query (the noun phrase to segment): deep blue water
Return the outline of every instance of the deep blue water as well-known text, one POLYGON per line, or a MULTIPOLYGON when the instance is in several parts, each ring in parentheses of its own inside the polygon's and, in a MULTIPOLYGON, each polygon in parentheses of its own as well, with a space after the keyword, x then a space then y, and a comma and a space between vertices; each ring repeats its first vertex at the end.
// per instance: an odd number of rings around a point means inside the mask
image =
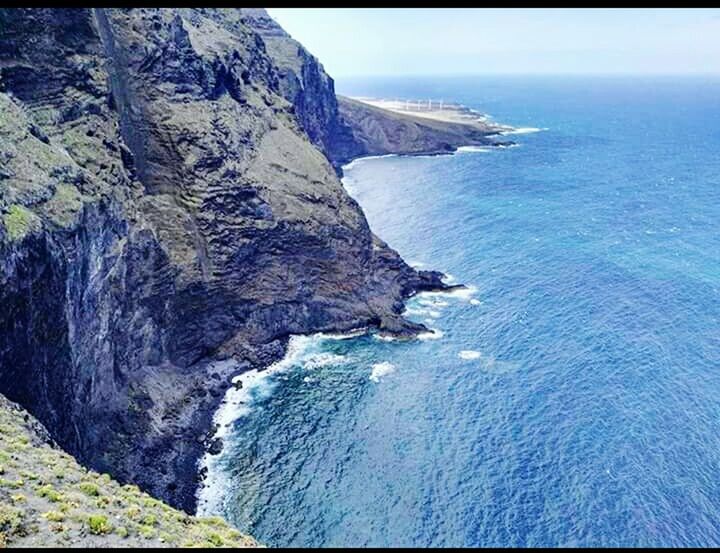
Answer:
POLYGON ((226 437, 226 450, 211 466, 212 501, 204 511, 220 512, 270 546, 720 546, 720 80, 697 78, 497 78, 479 78, 340 81, 337 90, 350 95, 451 99, 492 115, 499 122, 548 130, 513 136, 520 147, 439 157, 369 159, 354 163, 346 173, 346 187, 364 208, 373 230, 408 260, 447 272, 475 290, 464 297, 422 296, 411 301, 409 316, 443 332, 442 338, 400 343, 365 336, 343 340, 321 337, 297 339, 286 363, 268 376, 246 386, 250 399, 226 437))

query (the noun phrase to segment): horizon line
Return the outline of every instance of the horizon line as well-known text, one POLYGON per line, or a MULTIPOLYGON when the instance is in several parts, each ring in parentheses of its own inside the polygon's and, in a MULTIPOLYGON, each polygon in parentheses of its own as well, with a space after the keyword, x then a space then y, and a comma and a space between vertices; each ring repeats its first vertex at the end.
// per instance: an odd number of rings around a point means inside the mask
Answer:
POLYGON ((335 81, 339 78, 404 78, 453 77, 547 77, 664 77, 713 77, 720 78, 720 72, 685 72, 681 73, 621 72, 458 72, 456 73, 400 73, 350 74, 340 74, 330 75, 335 81))

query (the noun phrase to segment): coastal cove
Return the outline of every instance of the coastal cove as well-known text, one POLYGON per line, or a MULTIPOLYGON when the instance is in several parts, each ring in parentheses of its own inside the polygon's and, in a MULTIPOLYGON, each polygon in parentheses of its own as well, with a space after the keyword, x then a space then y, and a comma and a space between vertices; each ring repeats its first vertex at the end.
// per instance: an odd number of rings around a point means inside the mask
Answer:
POLYGON ((718 239, 713 220, 720 170, 717 158, 719 114, 714 99, 720 90, 718 81, 698 79, 571 79, 498 77, 490 79, 381 80, 344 84, 343 94, 373 97, 447 97, 516 127, 543 130, 513 137, 518 147, 463 149, 451 156, 364 158, 344 167, 344 187, 361 205, 374 232, 416 267, 437 269, 469 287, 464 294, 423 293, 407 301, 405 316, 437 331, 432 340, 386 341, 366 333, 351 336, 317 335, 293 338, 285 358, 264 375, 248 377, 226 414, 222 454, 213 457, 198 509, 222 516, 268 545, 339 546, 518 546, 715 545, 720 541, 712 516, 720 514, 720 491, 714 477, 718 456, 720 382, 714 369, 720 362, 717 323, 720 319, 718 239))
POLYGON ((703 72, 718 59, 720 11, 338 10, 334 9, 140 8, 0 8, 0 547, 551 547, 720 546, 720 88, 720 77, 703 72), (646 74, 652 57, 662 69, 675 67, 683 52, 688 61, 675 76, 646 74), (635 58, 634 74, 588 74, 635 58), (580 63, 577 74, 539 74, 564 62, 580 63), (363 76, 362 58, 369 55, 378 76, 363 76), (510 57, 517 56, 532 74, 513 73, 510 57))

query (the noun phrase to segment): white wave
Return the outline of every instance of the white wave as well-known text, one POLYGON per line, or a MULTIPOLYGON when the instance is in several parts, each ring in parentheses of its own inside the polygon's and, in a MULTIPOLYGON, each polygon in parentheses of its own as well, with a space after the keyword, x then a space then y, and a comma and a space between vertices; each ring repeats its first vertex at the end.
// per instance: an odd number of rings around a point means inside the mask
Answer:
POLYGON ((481 357, 481 353, 477 351, 471 350, 463 350, 458 353, 458 355, 461 359, 468 360, 472 360, 477 359, 481 357))
POLYGON ((441 316, 441 312, 430 308, 424 308, 410 307, 405 309, 402 315, 412 315, 420 317, 428 317, 432 319, 436 319, 441 316))
POLYGON ((426 266, 426 263, 412 260, 407 262, 408 264, 409 265, 414 268, 420 268, 426 266))
POLYGON ((236 376, 232 379, 233 386, 227 391, 220 407, 216 412, 212 421, 219 426, 214 437, 224 437, 235 420, 250 413, 250 404, 254 396, 265 396, 271 392, 271 386, 267 379, 272 375, 298 365, 302 356, 310 345, 317 342, 320 337, 316 336, 292 336, 289 341, 286 354, 283 358, 267 367, 263 370, 253 369, 236 376))
POLYGON ((549 130, 548 128, 526 127, 520 127, 516 128, 512 128, 508 130, 503 130, 498 134, 505 135, 528 134, 549 130))
POLYGON ((450 284, 456 282, 456 280, 455 276, 450 273, 446 272, 443 277, 442 280, 445 284, 450 284))
POLYGON ((428 340, 440 339, 445 335, 441 330, 437 329, 430 329, 430 331, 421 333, 417 335, 418 339, 423 341, 428 340))
POLYGON ((375 159, 379 159, 393 157, 398 157, 398 154, 387 154, 383 155, 377 155, 365 156, 357 158, 342 166, 343 171, 351 170, 359 163, 365 161, 375 159))
POLYGON ((427 307, 436 308, 440 308, 445 307, 449 305, 449 303, 438 298, 423 298, 421 297, 417 303, 422 306, 427 307))
MULTIPOLYGON (((241 374, 232 379, 234 386, 228 389, 220 406, 212 419, 216 426, 215 438, 225 438, 233 422, 239 418, 245 416, 251 412, 249 404, 254 394, 263 393, 269 393, 268 387, 268 377, 291 366, 298 358, 302 350, 307 344, 307 336, 293 336, 290 341, 285 357, 262 371, 254 369, 241 374), (234 384, 242 385, 239 389, 234 384)), ((221 504, 228 484, 226 475, 224 471, 215 467, 217 460, 217 456, 213 456, 206 452, 200 462, 200 469, 207 469, 206 479, 197 491, 197 512, 200 516, 216 514, 221 511, 221 504)))
POLYGON ((396 367, 392 364, 386 361, 379 363, 373 365, 371 373, 369 379, 375 382, 379 382, 382 377, 395 371, 396 367))
POLYGON ((470 299, 469 303, 473 305, 481 305, 482 302, 479 300, 475 298, 471 298, 473 299, 470 299))
POLYGON ((372 335, 374 340, 375 339, 381 341, 391 342, 394 341, 398 341, 398 338, 394 336, 386 334, 376 333, 372 335))
POLYGON ((454 299, 471 300, 478 289, 474 286, 470 285, 463 288, 458 288, 445 291, 424 291, 415 296, 420 302, 420 298, 438 298, 442 300, 447 298, 450 299, 454 299))
POLYGON ((328 366, 343 364, 347 359, 345 356, 328 353, 322 353, 312 356, 303 363, 303 368, 310 370, 328 366))
POLYGON ((368 333, 369 329, 368 327, 360 327, 341 333, 318 333, 314 335, 317 339, 338 340, 345 340, 355 338, 364 335, 368 333))
MULTIPOLYGON (((220 406, 214 415, 213 422, 216 426, 215 438, 225 438, 235 421, 251 412, 254 399, 266 397, 273 391, 274 383, 270 377, 296 366, 303 366, 308 369, 345 361, 345 357, 321 352, 304 359, 307 354, 326 340, 341 340, 355 337, 367 333, 367 328, 359 328, 343 334, 333 334, 295 335, 290 338, 285 356, 263 370, 255 369, 241 373, 232 379, 233 386, 228 389, 220 406)), ((199 515, 207 515, 219 513, 227 484, 224 470, 214 468, 219 456, 213 456, 206 452, 199 464, 200 469, 207 469, 207 476, 203 486, 199 487, 197 493, 198 505, 197 510, 199 515)), ((315 380, 305 376, 304 382, 311 382, 315 380)))
POLYGON ((456 153, 472 153, 479 152, 484 153, 492 151, 491 148, 478 146, 466 145, 468 146, 461 146, 456 149, 456 153))

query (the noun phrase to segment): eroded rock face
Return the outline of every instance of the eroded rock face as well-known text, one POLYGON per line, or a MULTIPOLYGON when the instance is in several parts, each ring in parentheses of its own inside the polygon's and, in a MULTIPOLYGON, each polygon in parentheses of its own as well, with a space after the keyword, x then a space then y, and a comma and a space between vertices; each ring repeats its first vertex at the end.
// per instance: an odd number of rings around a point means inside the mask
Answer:
POLYGON ((252 8, 242 8, 236 12, 242 22, 261 36, 266 45, 267 52, 277 67, 279 91, 281 95, 291 103, 301 125, 313 143, 323 151, 340 174, 340 166, 360 151, 360 146, 353 134, 353 130, 341 118, 333 80, 325 71, 320 61, 316 58, 279 26, 267 13, 264 9, 252 8))
MULTIPOLYGON (((301 125, 311 140, 325 153, 338 174, 342 174, 342 165, 357 157, 390 154, 422 155, 451 153, 461 146, 475 145, 480 146, 508 145, 512 142, 496 142, 491 137, 497 134, 498 128, 482 123, 464 124, 433 120, 376 108, 349 98, 336 95, 333 79, 325 73, 322 64, 286 32, 263 10, 263 9, 244 8, 232 11, 234 17, 259 34, 264 40, 268 54, 277 67, 279 93, 292 104, 301 125)), ((228 15, 225 11, 224 20, 227 25, 228 15)))
POLYGON ((287 77, 267 49, 265 40, 238 10, 184 9, 9 9, 0 11, 0 367, 0 392, 23 405, 48 427, 56 441, 91 467, 137 485, 176 506, 193 511, 197 462, 211 428, 211 418, 233 376, 245 369, 265 366, 283 355, 289 334, 344 330, 369 325, 410 336, 423 328, 400 317, 403 298, 421 289, 442 287, 439 273, 414 271, 371 232, 360 208, 345 192, 324 152, 323 124, 322 109, 334 110, 325 96, 310 101, 312 76, 305 78, 302 99, 287 93, 287 77))

